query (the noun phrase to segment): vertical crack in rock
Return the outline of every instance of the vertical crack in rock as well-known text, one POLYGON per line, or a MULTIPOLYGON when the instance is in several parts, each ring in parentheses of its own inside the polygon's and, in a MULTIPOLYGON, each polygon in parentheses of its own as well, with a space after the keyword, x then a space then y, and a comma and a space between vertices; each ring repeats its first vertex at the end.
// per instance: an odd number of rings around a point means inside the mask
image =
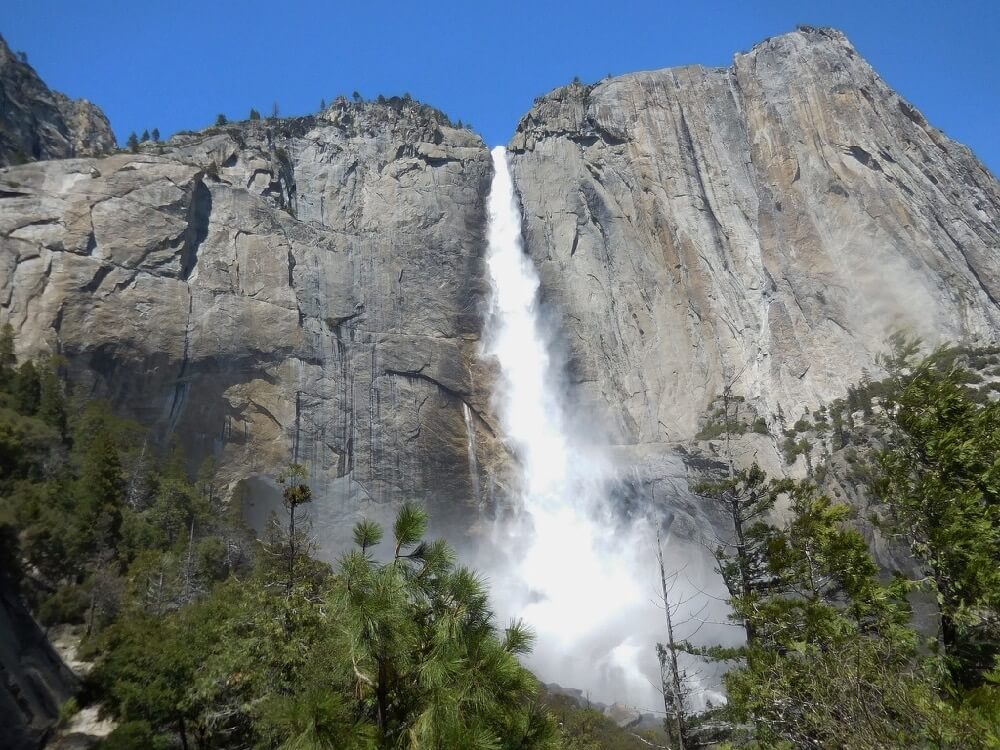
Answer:
POLYGON ((195 180, 187 216, 187 226, 181 253, 180 266, 180 279, 189 280, 197 265, 199 249, 208 236, 209 225, 212 208, 212 195, 210 190, 199 175, 195 180))

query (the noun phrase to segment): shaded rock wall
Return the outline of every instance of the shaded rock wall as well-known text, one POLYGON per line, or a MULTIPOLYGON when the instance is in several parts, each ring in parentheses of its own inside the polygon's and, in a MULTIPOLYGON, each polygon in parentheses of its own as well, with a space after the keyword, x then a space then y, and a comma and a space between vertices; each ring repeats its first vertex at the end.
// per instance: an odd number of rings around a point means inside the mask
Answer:
POLYGON ((30 750, 41 747, 58 719, 60 706, 78 690, 78 680, 63 663, 21 601, 16 592, 10 589, 5 579, 0 575, 0 746, 9 750, 30 750))

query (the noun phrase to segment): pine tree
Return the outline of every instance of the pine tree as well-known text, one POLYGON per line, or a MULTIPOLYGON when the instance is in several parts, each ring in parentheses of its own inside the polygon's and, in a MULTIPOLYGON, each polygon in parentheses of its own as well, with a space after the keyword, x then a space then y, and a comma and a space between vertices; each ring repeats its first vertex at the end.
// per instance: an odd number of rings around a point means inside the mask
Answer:
POLYGON ((90 545, 112 547, 117 543, 121 522, 121 508, 124 497, 121 467, 118 451, 112 436, 107 429, 100 429, 84 452, 80 478, 78 482, 78 513, 81 527, 90 538, 90 545))
POLYGON ((149 133, 148 129, 145 129, 140 137, 140 142, 145 142, 149 141, 150 137, 150 133, 149 133))
POLYGON ((61 439, 65 438, 67 434, 67 413, 66 398, 63 381, 58 372, 59 361, 48 358, 40 363, 39 372, 39 403, 38 414, 39 418, 56 429, 61 439))
POLYGON ((226 125, 228 121, 226 116, 221 113, 217 115, 215 123, 215 127, 221 127, 226 125))
MULTIPOLYGON (((769 480, 758 464, 754 463, 750 468, 734 471, 729 479, 703 482, 695 486, 695 492, 717 504, 731 525, 732 537, 717 540, 713 552, 721 575, 733 602, 737 603, 736 610, 749 609, 767 583, 768 575, 764 559, 766 536, 760 532, 760 527, 773 507, 779 494, 787 485, 769 480)), ((748 644, 755 638, 755 627, 752 619, 744 619, 742 623, 748 644)))
POLYGON ((41 392, 41 383, 39 374, 33 361, 27 360, 17 369, 14 379, 13 391, 16 408, 22 415, 35 415, 39 408, 41 392))
POLYGON ((249 120, 254 121, 261 119, 260 113, 255 109, 251 107, 249 115, 249 120))
POLYGON ((16 360, 14 340, 15 339, 13 326, 7 321, 0 330, 0 372, 9 371, 16 365, 16 360))
POLYGON ((160 139, 160 131, 155 126, 151 132, 151 136, 154 143, 159 143, 160 139))
POLYGON ((287 560, 287 573, 286 590, 290 592, 294 586, 296 578, 296 564, 298 559, 304 552, 303 548, 308 545, 307 530, 300 528, 296 529, 296 512, 299 507, 312 501, 312 492, 306 481, 306 475, 305 468, 298 464, 292 464, 279 476, 279 481, 284 487, 282 495, 283 501, 288 514, 287 547, 285 553, 287 560))
POLYGON ((133 130, 129 136, 127 142, 127 146, 130 152, 134 154, 138 153, 139 145, 139 141, 136 134, 133 130))
POLYGON ((940 351, 923 362, 904 380, 902 390, 887 403, 891 424, 889 447, 881 454, 876 492, 886 504, 891 528, 908 541, 912 553, 927 567, 940 610, 939 640, 952 677, 966 689, 981 685, 1000 654, 1000 447, 1000 402, 975 403, 964 385, 968 376, 962 368, 944 365, 947 360, 940 351))
POLYGON ((862 535, 847 525, 852 510, 820 494, 809 483, 786 483, 790 520, 781 528, 756 525, 747 536, 762 542, 769 586, 748 606, 738 599, 730 600, 738 617, 752 623, 755 637, 745 649, 719 649, 717 654, 738 663, 724 678, 729 702, 723 710, 739 743, 752 747, 842 747, 847 748, 988 747, 990 740, 982 735, 983 727, 938 699, 933 669, 918 655, 916 635, 909 624, 908 585, 900 579, 884 585, 862 535))

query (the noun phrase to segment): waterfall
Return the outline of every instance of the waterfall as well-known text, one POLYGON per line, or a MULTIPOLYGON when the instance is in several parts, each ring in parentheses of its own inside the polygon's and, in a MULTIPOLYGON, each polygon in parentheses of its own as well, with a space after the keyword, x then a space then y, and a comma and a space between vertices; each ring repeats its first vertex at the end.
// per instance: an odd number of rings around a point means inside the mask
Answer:
POLYGON ((473 421, 471 409, 467 403, 463 401, 462 405, 464 421, 466 429, 468 461, 470 481, 472 485, 476 505, 480 507, 481 501, 481 495, 479 481, 478 461, 476 455, 476 438, 475 425, 473 421))
POLYGON ((611 502, 617 476, 603 449, 587 440, 593 434, 570 408, 561 368, 548 341, 539 305, 539 276, 521 245, 521 217, 504 148, 491 151, 495 173, 489 198, 488 265, 492 293, 483 353, 496 359, 501 367, 495 405, 508 444, 519 462, 520 482, 514 517, 498 522, 495 541, 506 557, 490 573, 499 612, 524 619, 536 631, 537 642, 529 663, 541 679, 589 691, 595 700, 618 701, 653 709, 663 704, 656 691, 659 681, 654 644, 664 618, 653 602, 657 575, 649 527, 640 523, 623 526, 611 502))

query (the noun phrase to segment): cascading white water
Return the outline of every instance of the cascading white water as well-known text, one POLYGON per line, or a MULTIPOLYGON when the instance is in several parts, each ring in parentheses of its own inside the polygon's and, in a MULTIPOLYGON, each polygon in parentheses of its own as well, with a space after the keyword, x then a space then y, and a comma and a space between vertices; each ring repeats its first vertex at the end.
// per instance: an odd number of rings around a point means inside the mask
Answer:
POLYGON ((491 571, 498 608, 505 614, 521 617, 534 628, 538 638, 530 663, 542 679, 590 691, 594 700, 617 701, 654 709, 660 700, 655 687, 659 682, 654 643, 663 623, 662 613, 655 607, 656 571, 649 527, 640 523, 623 531, 611 512, 609 497, 615 473, 600 448, 589 443, 575 418, 569 414, 559 372, 544 335, 538 304, 539 276, 521 246, 521 219, 504 148, 498 147, 491 151, 495 170, 489 201, 488 265, 493 291, 484 353, 497 357, 502 374, 496 405, 506 436, 521 466, 520 506, 515 519, 502 521, 495 541, 507 554, 501 569, 491 571))
POLYGON ((477 506, 481 504, 481 497, 479 481, 479 474, 476 447, 476 434, 471 409, 467 403, 462 401, 463 416, 466 428, 468 461, 470 480, 474 494, 474 499, 477 506))

